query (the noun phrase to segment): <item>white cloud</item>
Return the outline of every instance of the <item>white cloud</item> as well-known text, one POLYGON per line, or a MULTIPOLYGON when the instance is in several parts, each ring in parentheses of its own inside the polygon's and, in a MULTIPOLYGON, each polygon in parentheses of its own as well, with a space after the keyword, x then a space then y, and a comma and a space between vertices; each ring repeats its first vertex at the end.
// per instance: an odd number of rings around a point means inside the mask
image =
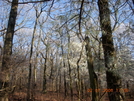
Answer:
POLYGON ((120 32, 120 34, 124 32, 122 31, 125 31, 127 27, 127 24, 121 23, 120 26, 115 29, 114 32, 115 33, 119 34, 120 32))

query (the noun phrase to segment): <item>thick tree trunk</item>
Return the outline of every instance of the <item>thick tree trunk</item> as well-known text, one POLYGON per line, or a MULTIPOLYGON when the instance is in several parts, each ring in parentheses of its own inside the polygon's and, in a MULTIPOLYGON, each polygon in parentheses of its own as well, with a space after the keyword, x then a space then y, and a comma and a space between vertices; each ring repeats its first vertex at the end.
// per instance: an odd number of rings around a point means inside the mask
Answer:
MULTIPOLYGON (((4 41, 5 39, 4 44, 4 49, 3 53, 2 66, 1 71, 5 73, 5 80, 6 78, 5 83, 6 84, 5 87, 7 86, 8 87, 9 77, 9 73, 8 69, 9 71, 11 61, 10 60, 12 52, 13 37, 14 35, 15 24, 17 15, 17 10, 18 6, 17 2, 18 4, 18 0, 13 0, 12 3, 10 14, 8 24, 6 35, 4 41)), ((4 83, 2 80, 1 83, 4 83)))
POLYGON ((121 78, 119 74, 116 69, 115 62, 115 52, 113 42, 112 32, 111 28, 110 15, 110 11, 108 7, 109 7, 108 4, 108 0, 98 0, 99 13, 100 17, 100 24, 102 32, 102 43, 104 52, 105 64, 106 69, 107 67, 106 73, 107 83, 107 87, 108 89, 112 89, 114 91, 112 92, 108 92, 109 98, 110 101, 124 101, 124 96, 123 92, 124 93, 121 87, 121 78), (118 91, 116 90, 119 89, 118 91))
POLYGON ((99 99, 99 93, 98 89, 99 91, 98 86, 98 79, 96 73, 94 71, 93 63, 93 59, 90 45, 89 37, 86 37, 85 40, 86 44, 85 49, 86 47, 87 60, 87 64, 89 73, 90 81, 90 86, 92 90, 92 101, 98 101, 99 99))
POLYGON ((15 26, 17 14, 18 2, 18 0, 13 0, 12 3, 12 5, 9 18, 7 30, 5 38, 4 47, 3 55, 2 68, 2 72, 4 70, 8 70, 9 68, 10 58, 12 57, 10 57, 12 53, 12 49, 13 39, 15 26))
MULTIPOLYGON (((12 3, 10 14, 8 23, 7 30, 4 41, 4 49, 3 53, 2 66, 1 71, 2 71, 4 75, 3 76, 1 81, 0 79, 0 86, 1 84, 0 89, 3 88, 1 87, 5 88, 9 87, 9 70, 11 61, 10 61, 12 53, 12 49, 13 39, 15 26, 17 14, 18 2, 18 0, 13 0, 12 3)), ((0 96, 0 101, 8 101, 8 92, 4 93, 0 92, 3 94, 1 98, 0 96)))

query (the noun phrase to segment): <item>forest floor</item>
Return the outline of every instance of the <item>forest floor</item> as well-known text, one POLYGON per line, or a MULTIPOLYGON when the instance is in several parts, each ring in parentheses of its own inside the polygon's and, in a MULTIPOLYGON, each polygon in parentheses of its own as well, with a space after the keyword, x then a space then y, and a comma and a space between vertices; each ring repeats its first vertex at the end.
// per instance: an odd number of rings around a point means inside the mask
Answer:
MULTIPOLYGON (((71 100, 71 96, 68 95, 66 98, 64 95, 64 93, 49 92, 48 92, 44 94, 37 92, 33 92, 34 96, 33 94, 33 100, 30 101, 78 101, 78 96, 75 95, 77 94, 74 94, 73 99, 74 100, 71 100)), ((14 94, 10 95, 9 100, 10 101, 26 101, 26 93, 24 92, 15 92, 14 94)), ((84 100, 80 100, 83 101, 91 101, 90 97, 86 96, 84 96, 84 100)), ((102 100, 103 101, 109 101, 107 95, 105 95, 102 100)), ((131 98, 127 97, 126 101, 134 101, 134 98, 131 98)))

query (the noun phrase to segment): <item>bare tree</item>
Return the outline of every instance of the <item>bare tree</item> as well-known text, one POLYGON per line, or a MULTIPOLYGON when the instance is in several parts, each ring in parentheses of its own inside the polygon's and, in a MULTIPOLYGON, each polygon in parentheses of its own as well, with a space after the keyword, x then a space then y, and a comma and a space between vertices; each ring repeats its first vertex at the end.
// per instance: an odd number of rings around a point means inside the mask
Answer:
POLYGON ((9 18, 7 30, 5 38, 4 47, 3 58, 2 65, 2 69, 0 70, 5 71, 9 69, 9 67, 10 60, 12 53, 12 49, 13 39, 14 33, 15 25, 17 14, 17 12, 18 4, 15 3, 18 3, 18 0, 13 0, 12 3, 12 5, 9 18))
POLYGON ((112 92, 108 92, 109 98, 110 101, 124 101, 125 98, 124 97, 122 93, 123 93, 123 91, 121 85, 121 78, 118 72, 117 71, 115 64, 115 59, 116 61, 115 56, 115 51, 113 43, 113 39, 111 27, 110 16, 110 12, 108 2, 108 0, 99 0, 98 2, 99 12, 100 20, 100 24, 102 32, 102 42, 104 53, 105 62, 105 66, 107 70, 106 70, 107 86, 108 89, 112 89, 114 91, 112 92), (115 90, 120 89, 118 92, 115 90))
POLYGON ((92 101, 98 101, 99 99, 99 93, 98 82, 98 78, 95 72, 94 71, 93 60, 94 62, 91 49, 89 37, 86 37, 85 40, 86 44, 85 48, 86 48, 87 59, 88 73, 89 71, 90 81, 90 86, 92 90, 92 101))

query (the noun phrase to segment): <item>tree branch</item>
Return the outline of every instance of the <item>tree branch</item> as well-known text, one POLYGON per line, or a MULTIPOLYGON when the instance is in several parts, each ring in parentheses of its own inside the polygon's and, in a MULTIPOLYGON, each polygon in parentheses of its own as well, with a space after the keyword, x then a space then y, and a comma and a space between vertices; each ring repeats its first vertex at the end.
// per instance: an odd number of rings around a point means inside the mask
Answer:
POLYGON ((5 28, 3 29, 1 29, 0 32, 5 31, 7 29, 5 28))
MULTIPOLYGON (((83 8, 84 0, 82 0, 80 9, 79 20, 79 33, 82 38, 83 39, 84 39, 81 33, 81 26, 82 14, 83 8)), ((79 38, 79 35, 78 36, 79 38)))
MULTIPOLYGON (((39 1, 34 1, 24 2, 20 2, 17 4, 22 4, 35 3, 43 2, 52 1, 50 0, 43 0, 39 1)), ((11 1, 7 0, 5 0, 9 3, 13 3, 11 1)))

